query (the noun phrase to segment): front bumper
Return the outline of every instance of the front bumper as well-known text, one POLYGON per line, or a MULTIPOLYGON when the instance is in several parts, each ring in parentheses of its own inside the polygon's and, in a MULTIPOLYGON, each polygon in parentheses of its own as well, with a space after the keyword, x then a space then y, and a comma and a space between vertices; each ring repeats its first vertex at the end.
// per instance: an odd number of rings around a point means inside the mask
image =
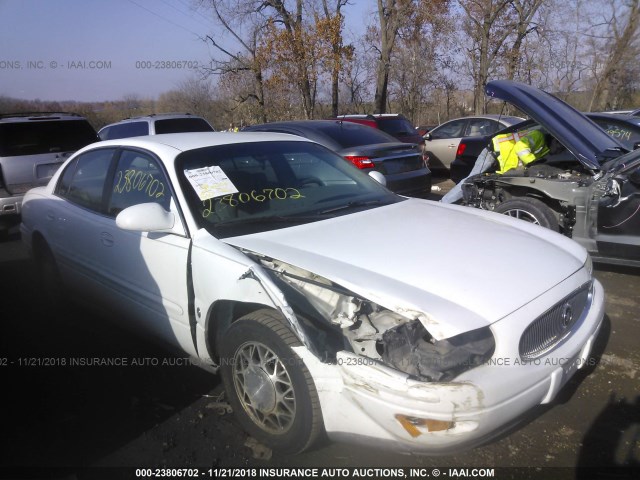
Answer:
POLYGON ((576 371, 589 363, 589 356, 604 317, 604 293, 601 285, 594 281, 590 307, 568 338, 553 350, 532 362, 524 364, 517 353, 517 345, 506 345, 500 340, 507 338, 520 338, 513 333, 521 332, 532 319, 532 312, 542 313, 550 306, 549 299, 559 300, 587 277, 585 272, 553 289, 492 326, 496 340, 496 351, 490 362, 465 373, 449 383, 430 383, 413 380, 403 373, 348 352, 339 352, 337 365, 328 365, 306 358, 318 389, 327 433, 333 439, 389 447, 396 450, 437 454, 453 452, 479 445, 507 429, 524 414, 538 405, 551 402, 576 371), (414 428, 405 428, 399 418, 414 422, 414 428), (440 425, 433 431, 429 431, 434 422, 440 425))

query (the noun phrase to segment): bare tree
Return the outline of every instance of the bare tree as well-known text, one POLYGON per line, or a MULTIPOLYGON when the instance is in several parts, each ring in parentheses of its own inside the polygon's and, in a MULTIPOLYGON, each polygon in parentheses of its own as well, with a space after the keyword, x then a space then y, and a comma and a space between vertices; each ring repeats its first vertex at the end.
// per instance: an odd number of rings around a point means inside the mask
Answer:
POLYGON ((417 123, 423 111, 430 101, 432 91, 438 83, 438 67, 450 53, 450 45, 445 38, 452 33, 449 15, 449 4, 448 0, 429 1, 418 1, 413 4, 413 8, 407 10, 408 17, 403 20, 402 25, 398 32, 397 48, 392 57, 392 67, 389 83, 389 97, 396 100, 400 109, 405 116, 409 117, 412 122, 417 123))
POLYGON ((459 4, 466 14, 466 21, 465 29, 473 43, 468 52, 471 59, 474 84, 474 112, 478 114, 485 113, 484 89, 489 77, 490 67, 494 65, 505 41, 511 33, 510 29, 505 26, 506 12, 512 0, 459 0, 459 4))
POLYGON ((379 57, 377 66, 376 87, 374 102, 375 113, 386 113, 389 78, 391 67, 392 54, 394 49, 399 30, 409 10, 412 6, 412 0, 378 0, 379 38, 380 38, 379 51, 379 57))
POLYGON ((529 42, 525 50, 527 57, 527 65, 531 67, 527 78, 541 87, 553 91, 563 99, 567 99, 572 92, 577 91, 584 87, 583 83, 589 66, 583 60, 581 38, 584 27, 582 19, 582 0, 566 2, 562 0, 548 1, 543 8, 539 22, 541 27, 537 29, 537 42, 529 42))
POLYGON ((159 109, 166 112, 186 112, 206 117, 211 116, 211 106, 214 99, 213 89, 210 80, 193 76, 179 83, 176 89, 164 93, 159 96, 158 105, 159 109))
POLYGON ((331 102, 332 116, 337 117, 339 108, 339 78, 343 68, 344 60, 351 60, 354 51, 353 46, 349 45, 345 46, 342 33, 344 23, 344 19, 340 9, 348 3, 348 0, 333 0, 333 10, 329 6, 329 0, 322 0, 322 8, 324 15, 323 21, 319 23, 323 39, 327 42, 331 53, 328 56, 328 60, 331 79, 331 102))
POLYGON ((264 59, 259 56, 259 43, 266 25, 266 19, 257 13, 255 7, 242 0, 208 0, 208 4, 201 1, 201 5, 209 6, 212 10, 217 23, 231 38, 235 45, 239 47, 240 51, 227 47, 222 39, 212 34, 206 36, 206 40, 215 48, 220 56, 214 59, 211 67, 204 69, 205 73, 211 74, 224 75, 249 73, 252 79, 249 83, 243 82, 243 89, 235 93, 234 100, 237 105, 250 101, 256 102, 258 109, 258 116, 263 123, 267 121, 267 114, 265 106, 264 70, 265 66, 264 59))
POLYGON ((593 62, 593 73, 595 84, 588 110, 603 108, 618 108, 621 100, 621 93, 624 89, 640 72, 638 68, 638 58, 640 51, 639 39, 640 17, 640 0, 626 0, 622 9, 619 0, 610 0, 608 12, 602 12, 602 22, 595 25, 595 31, 590 40, 594 57, 593 62), (597 33, 603 27, 604 33, 597 33))
POLYGON ((534 20, 540 8, 547 0, 512 0, 511 6, 515 14, 515 31, 513 35, 513 40, 507 50, 507 65, 506 78, 510 80, 514 79, 518 68, 521 57, 521 52, 524 40, 530 33, 538 31, 539 25, 534 20))
POLYGON ((270 8, 273 15, 270 19, 265 34, 262 52, 265 58, 269 58, 271 69, 278 68, 277 72, 272 70, 272 79, 283 83, 293 80, 300 92, 304 113, 307 119, 313 118, 316 97, 318 74, 317 44, 313 36, 315 32, 311 32, 304 20, 304 0, 295 0, 295 4, 290 12, 284 0, 261 0, 258 7, 258 11, 264 11, 270 8))
POLYGON ((138 94, 134 93, 130 93, 123 96, 122 103, 122 107, 123 113, 126 117, 130 117, 137 116, 142 114, 141 108, 142 104, 142 99, 138 94))

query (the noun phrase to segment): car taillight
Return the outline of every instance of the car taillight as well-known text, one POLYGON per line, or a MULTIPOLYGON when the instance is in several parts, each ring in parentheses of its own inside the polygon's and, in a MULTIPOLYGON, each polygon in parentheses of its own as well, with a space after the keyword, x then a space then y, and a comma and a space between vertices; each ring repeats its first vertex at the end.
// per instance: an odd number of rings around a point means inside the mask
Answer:
POLYGON ((460 157, 461 156, 462 156, 467 146, 465 143, 460 143, 457 149, 456 156, 460 157))
POLYGON ((361 169, 374 168, 374 164, 372 160, 368 157, 364 156, 348 156, 343 157, 347 160, 354 164, 357 168, 361 169))

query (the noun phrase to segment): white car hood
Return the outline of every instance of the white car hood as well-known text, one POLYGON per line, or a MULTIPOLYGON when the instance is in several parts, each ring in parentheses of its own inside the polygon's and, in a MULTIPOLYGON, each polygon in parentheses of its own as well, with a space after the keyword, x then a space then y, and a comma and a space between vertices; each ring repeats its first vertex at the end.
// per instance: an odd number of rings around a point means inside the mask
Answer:
POLYGON ((410 199, 400 203, 304 225, 224 239, 228 244, 276 259, 320 275, 369 300, 411 318, 419 318, 431 334, 438 340, 488 325, 499 320, 542 294, 580 269, 587 258, 584 249, 568 239, 548 230, 502 215, 415 199, 410 199))

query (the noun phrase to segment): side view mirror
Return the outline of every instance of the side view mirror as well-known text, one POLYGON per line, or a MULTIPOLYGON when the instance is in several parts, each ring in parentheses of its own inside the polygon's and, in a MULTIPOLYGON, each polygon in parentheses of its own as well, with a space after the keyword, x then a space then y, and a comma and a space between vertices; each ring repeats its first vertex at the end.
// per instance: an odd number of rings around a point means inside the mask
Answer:
POLYGON ((370 173, 369 171, 369 176, 382 185, 386 187, 387 184, 384 175, 377 171, 371 171, 370 173))
POLYGON ((636 142, 635 144, 634 142, 633 149, 635 150, 640 148, 640 142, 636 142))
POLYGON ((430 132, 427 132, 423 137, 425 140, 430 141, 433 139, 433 138, 430 132))
POLYGON ((163 207, 156 203, 141 203, 143 204, 134 205, 124 209, 116 216, 116 223, 118 227, 125 230, 145 232, 157 232, 174 233, 174 226, 176 223, 174 214, 166 211, 163 207))

